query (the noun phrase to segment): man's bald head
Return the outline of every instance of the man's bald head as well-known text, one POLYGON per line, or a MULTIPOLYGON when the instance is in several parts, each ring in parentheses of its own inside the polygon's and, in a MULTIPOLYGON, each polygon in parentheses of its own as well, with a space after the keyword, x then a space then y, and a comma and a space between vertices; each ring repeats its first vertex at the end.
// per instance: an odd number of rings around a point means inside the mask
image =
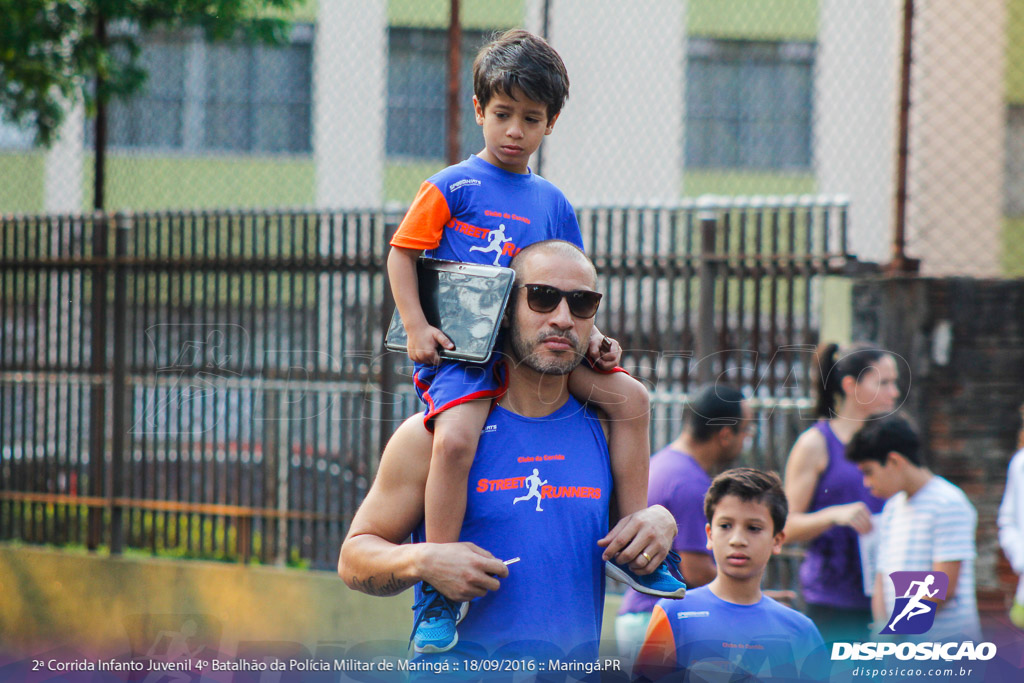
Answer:
POLYGON ((593 318, 580 318, 572 314, 567 295, 576 290, 593 290, 596 286, 596 271, 588 257, 574 244, 560 240, 548 240, 535 243, 521 250, 512 261, 511 267, 515 270, 517 287, 528 285, 546 285, 564 293, 550 310, 535 310, 529 305, 527 289, 516 291, 511 298, 506 314, 506 321, 510 328, 506 348, 516 365, 522 364, 539 373, 554 375, 565 375, 572 371, 584 357, 593 327, 593 318))
POLYGON ((534 243, 521 250, 513 259, 510 266, 516 272, 516 284, 524 284, 530 282, 531 265, 539 258, 549 258, 557 260, 569 260, 584 266, 590 275, 590 282, 582 283, 592 288, 596 287, 597 281, 596 269, 591 261, 580 248, 568 241, 552 239, 534 243))

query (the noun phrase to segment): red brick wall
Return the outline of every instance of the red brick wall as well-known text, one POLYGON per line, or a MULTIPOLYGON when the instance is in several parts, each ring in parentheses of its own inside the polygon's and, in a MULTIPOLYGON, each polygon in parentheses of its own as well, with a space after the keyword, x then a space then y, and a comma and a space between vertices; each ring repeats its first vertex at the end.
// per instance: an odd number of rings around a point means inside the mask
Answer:
POLYGON ((1024 401, 1024 281, 914 278, 888 278, 879 276, 861 278, 853 285, 853 340, 872 340, 904 357, 911 371, 901 381, 907 400, 903 408, 916 420, 923 433, 931 469, 961 487, 975 505, 979 514, 977 580, 980 592, 1005 587, 1005 569, 997 541, 996 514, 1003 492, 1007 465, 1017 446, 1021 405, 1024 401), (943 353, 944 340, 948 340, 948 353, 943 353))

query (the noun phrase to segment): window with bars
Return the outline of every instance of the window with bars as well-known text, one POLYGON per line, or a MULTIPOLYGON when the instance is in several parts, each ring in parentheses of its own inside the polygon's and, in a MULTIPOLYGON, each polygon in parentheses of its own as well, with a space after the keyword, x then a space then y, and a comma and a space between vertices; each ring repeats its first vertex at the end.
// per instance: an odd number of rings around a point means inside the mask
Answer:
MULTIPOLYGON (((386 151, 389 156, 428 159, 443 159, 445 155, 445 127, 447 92, 447 31, 439 29, 391 27, 389 31, 388 86, 386 151)), ((463 157, 478 151, 483 147, 482 135, 476 123, 471 101, 473 93, 472 80, 472 64, 478 50, 490 38, 491 32, 463 31, 461 50, 460 109, 460 138, 463 157)))
POLYGON ((686 108, 686 125, 685 164, 687 168, 759 170, 808 170, 812 165, 812 129, 814 44, 798 42, 758 42, 693 38, 689 41, 685 88, 686 108))
MULTIPOLYGON (((140 55, 140 63, 148 75, 142 90, 127 100, 114 100, 108 106, 108 143, 115 147, 177 149, 183 147, 184 129, 186 60, 189 44, 183 40, 168 37, 146 41, 140 55)), ((88 140, 91 145, 94 128, 90 125, 86 127, 88 140)))
POLYGON ((204 140, 203 148, 213 150, 287 152, 311 152, 311 53, 308 45, 293 45, 276 48, 246 45, 219 45, 209 48, 207 59, 204 140))
POLYGON ((29 125, 22 127, 9 122, 3 117, 3 111, 0 109, 0 151, 19 151, 31 149, 34 143, 34 129, 29 125))
MULTIPOLYGON (((298 25, 293 29, 291 45, 269 46, 238 43, 209 44, 200 37, 153 35, 145 38, 140 59, 149 76, 142 90, 127 101, 113 101, 109 107, 108 132, 110 146, 116 148, 195 151, 225 151, 237 153, 311 153, 312 69, 312 27, 298 25)), ((87 143, 91 145, 94 133, 90 124, 87 129, 87 143)))

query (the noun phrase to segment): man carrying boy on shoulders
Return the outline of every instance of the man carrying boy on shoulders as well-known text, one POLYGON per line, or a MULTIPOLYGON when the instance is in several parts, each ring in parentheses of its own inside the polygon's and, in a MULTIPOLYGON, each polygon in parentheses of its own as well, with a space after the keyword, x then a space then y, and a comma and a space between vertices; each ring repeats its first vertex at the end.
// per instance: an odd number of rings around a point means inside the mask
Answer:
MULTIPOLYGON (((408 337, 408 356, 415 364, 413 383, 426 408, 423 425, 433 434, 424 499, 426 540, 434 544, 458 542, 467 513, 467 485, 483 427, 494 401, 507 391, 507 374, 501 369, 501 347, 484 363, 470 363, 440 357, 439 348, 453 350, 453 344, 442 331, 429 324, 421 306, 416 264, 420 257, 507 267, 521 250, 548 239, 564 240, 582 249, 582 236, 573 208, 559 189, 531 171, 528 160, 552 131, 568 94, 569 80, 562 58, 544 39, 518 28, 502 33, 480 50, 473 64, 473 106, 485 143, 481 152, 426 179, 393 238, 387 264, 390 287, 408 337)), ((649 448, 649 396, 642 384, 615 368, 622 349, 591 324, 583 348, 593 367, 574 367, 568 385, 573 396, 602 410, 609 418, 609 450, 618 510, 624 517, 646 507, 649 448)), ((413 646, 418 653, 447 652, 458 642, 456 627, 464 606, 427 582, 414 619, 413 646)), ((610 562, 605 571, 638 590, 661 596, 685 594, 685 585, 674 576, 675 562, 649 562, 638 568, 610 562)), ((577 313, 593 316, 598 307, 591 294, 573 294, 570 302, 577 313)), ((558 291, 529 282, 518 285, 553 306, 558 291)))
POLYGON ((637 570, 664 561, 677 530, 671 513, 657 505, 626 515, 616 514, 608 441, 597 416, 569 392, 569 375, 583 358, 594 312, 578 315, 580 303, 600 301, 594 265, 574 244, 552 240, 533 244, 518 254, 513 264, 519 282, 535 284, 539 289, 517 288, 510 301, 505 342, 509 387, 487 416, 487 426, 479 441, 465 495, 469 502, 460 542, 444 543, 425 542, 424 487, 429 474, 431 437, 419 415, 404 422, 386 446, 374 483, 354 518, 340 554, 338 572, 351 588, 373 595, 394 595, 420 582, 428 582, 452 600, 472 603, 459 627, 459 636, 447 652, 419 652, 415 661, 429 662, 524 658, 592 663, 597 659, 603 614, 605 562, 611 559, 637 570), (515 503, 534 488, 531 477, 539 477, 542 505, 515 503), (549 288, 554 298, 537 295, 549 288), (402 543, 412 535, 416 543, 402 543))

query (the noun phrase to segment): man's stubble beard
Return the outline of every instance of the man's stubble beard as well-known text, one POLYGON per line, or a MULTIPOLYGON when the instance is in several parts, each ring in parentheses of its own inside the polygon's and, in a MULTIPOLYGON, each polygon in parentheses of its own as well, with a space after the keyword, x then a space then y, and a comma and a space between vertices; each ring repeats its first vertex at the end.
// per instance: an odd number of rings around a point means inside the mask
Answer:
POLYGON ((531 341, 526 340, 520 332, 517 326, 513 325, 510 333, 512 360, 517 366, 521 364, 539 373, 561 376, 568 374, 578 366, 583 359, 585 350, 576 334, 571 331, 563 333, 549 333, 541 334, 531 341), (575 351, 562 358, 543 359, 532 349, 549 337, 564 337, 575 347, 575 351))

